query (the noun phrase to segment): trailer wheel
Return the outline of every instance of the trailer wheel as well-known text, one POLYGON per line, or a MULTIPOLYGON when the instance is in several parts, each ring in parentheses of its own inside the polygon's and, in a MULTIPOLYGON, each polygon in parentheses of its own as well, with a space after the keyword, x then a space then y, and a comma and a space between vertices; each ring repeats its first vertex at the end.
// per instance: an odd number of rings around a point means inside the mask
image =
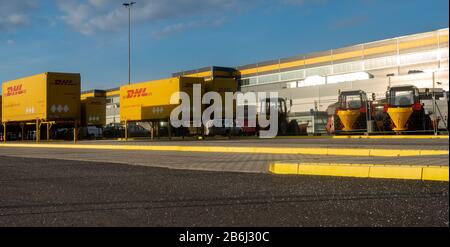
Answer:
POLYGON ((300 133, 300 129, 297 121, 296 120, 292 120, 289 122, 288 129, 288 133, 292 135, 299 135, 300 133))
POLYGON ((280 124, 279 129, 279 133, 277 134, 281 135, 285 135, 287 134, 288 126, 287 122, 285 121, 281 121, 280 124))

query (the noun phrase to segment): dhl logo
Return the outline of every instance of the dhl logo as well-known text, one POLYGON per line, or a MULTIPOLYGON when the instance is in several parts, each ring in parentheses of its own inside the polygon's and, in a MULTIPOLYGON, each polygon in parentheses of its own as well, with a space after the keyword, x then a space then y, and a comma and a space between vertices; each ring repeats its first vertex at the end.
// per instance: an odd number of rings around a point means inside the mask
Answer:
POLYGON ((20 85, 16 85, 8 87, 7 90, 6 94, 4 94, 5 97, 24 94, 26 93, 26 90, 22 88, 22 84, 18 84, 20 85))
POLYGON ((69 86, 74 85, 73 81, 71 80, 55 80, 54 83, 54 85, 67 85, 69 86))
POLYGON ((150 96, 152 94, 145 91, 148 89, 144 88, 138 88, 140 89, 128 90, 127 91, 127 95, 122 98, 126 99, 140 97, 150 96))

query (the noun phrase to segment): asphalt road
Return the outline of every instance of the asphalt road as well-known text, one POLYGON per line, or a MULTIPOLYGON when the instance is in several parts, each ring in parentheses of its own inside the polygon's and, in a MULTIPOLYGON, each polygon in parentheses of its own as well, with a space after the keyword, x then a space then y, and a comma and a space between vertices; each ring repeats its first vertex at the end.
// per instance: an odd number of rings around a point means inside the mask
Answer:
POLYGON ((449 227, 449 192, 448 182, 426 182, 420 181, 294 176, 279 176, 263 174, 177 170, 118 164, 11 157, 0 157, 0 226, 444 226, 449 227))

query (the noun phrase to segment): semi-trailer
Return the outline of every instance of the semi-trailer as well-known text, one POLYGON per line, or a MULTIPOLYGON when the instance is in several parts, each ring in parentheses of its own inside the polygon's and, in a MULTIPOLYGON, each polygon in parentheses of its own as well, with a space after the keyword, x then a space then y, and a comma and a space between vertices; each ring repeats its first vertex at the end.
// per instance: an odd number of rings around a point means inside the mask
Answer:
MULTIPOLYGON (((220 117, 223 121, 227 121, 225 118, 225 95, 227 92, 232 93, 236 92, 238 88, 238 84, 234 78, 218 77, 191 77, 179 76, 165 79, 127 85, 120 87, 120 100, 121 104, 120 111, 120 115, 121 121, 126 125, 125 136, 128 139, 128 123, 133 122, 150 122, 150 131, 153 138, 153 131, 157 132, 161 122, 170 122, 171 113, 175 108, 181 104, 181 98, 177 99, 175 104, 171 104, 170 100, 172 96, 177 96, 177 92, 183 92, 188 95, 190 104, 189 109, 193 110, 196 102, 200 104, 200 109, 197 109, 201 115, 204 109, 210 106, 210 104, 202 104, 202 99, 206 92, 217 92, 220 96, 221 100, 222 114, 220 117), (200 91, 194 95, 193 86, 197 84, 200 91)), ((207 126, 193 126, 185 128, 178 128, 177 132, 183 135, 188 133, 194 135, 203 136, 203 135, 226 132, 224 128, 217 128, 207 124, 207 126)), ((170 138, 172 128, 170 124, 164 124, 160 126, 166 126, 170 138)), ((192 114, 189 121, 193 121, 192 114)), ((234 121, 234 118, 229 120, 234 121)))
MULTIPOLYGON (((39 142, 41 133, 41 126, 44 125, 47 133, 47 139, 50 139, 50 131, 51 127, 57 125, 66 127, 69 125, 73 127, 75 133, 80 120, 80 74, 76 73, 69 73, 48 72, 9 81, 2 83, 2 121, 4 132, 4 141, 6 141, 8 126, 20 127, 22 140, 29 125, 35 125, 35 130, 34 139, 39 142)), ((76 141, 76 134, 74 134, 74 141, 76 141)))
POLYGON ((81 97, 81 122, 82 126, 94 126, 101 127, 106 125, 106 91, 102 90, 93 90, 92 94, 86 95, 81 97))
POLYGON ((87 92, 83 92, 81 95, 81 123, 82 127, 80 130, 80 136, 83 138, 103 138, 103 129, 106 124, 106 90, 92 90, 87 92))
MULTIPOLYGON (((120 119, 125 125, 125 139, 128 139, 128 123, 133 122, 151 122, 151 134, 153 138, 155 128, 157 128, 159 122, 164 121, 170 122, 170 115, 173 110, 182 103, 180 92, 184 92, 189 96, 191 109, 195 100, 201 100, 204 90, 204 79, 195 77, 181 77, 176 77, 127 85, 120 87, 120 119), (194 85, 197 85, 201 91, 198 99, 194 99, 194 85), (171 98, 173 94, 175 98, 175 104, 171 104, 171 98)), ((171 135, 171 129, 169 126, 168 130, 169 138, 171 135)), ((196 109, 201 111, 203 109, 196 109)))

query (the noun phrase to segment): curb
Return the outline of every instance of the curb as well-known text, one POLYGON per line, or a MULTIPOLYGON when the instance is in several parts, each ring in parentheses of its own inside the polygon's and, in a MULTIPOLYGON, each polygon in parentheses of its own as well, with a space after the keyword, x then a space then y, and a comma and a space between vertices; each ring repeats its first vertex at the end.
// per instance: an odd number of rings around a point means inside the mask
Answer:
POLYGON ((436 135, 438 136, 432 135, 378 135, 374 136, 356 135, 344 135, 340 136, 278 136, 274 138, 277 139, 449 139, 449 135, 436 135))
POLYGON ((378 136, 333 136, 332 139, 449 139, 449 135, 444 136, 424 135, 394 135, 390 136, 386 135, 382 135, 378 136))
POLYGON ((274 174, 283 175, 304 175, 327 176, 349 177, 368 178, 402 179, 419 180, 444 181, 449 181, 449 166, 430 166, 408 165, 388 165, 366 164, 352 164, 330 163, 290 163, 276 162, 269 165, 269 171, 274 174))
POLYGON ((315 155, 355 156, 382 157, 403 157, 414 156, 437 155, 449 155, 449 150, 413 150, 379 149, 364 149, 312 148, 296 148, 262 147, 234 147, 212 146, 160 146, 156 145, 152 146, 146 145, 101 145, 79 144, 0 144, 0 147, 34 148, 51 148, 74 149, 87 149, 110 150, 125 150, 148 151, 170 151, 193 152, 235 153, 278 154, 292 154, 315 155))

